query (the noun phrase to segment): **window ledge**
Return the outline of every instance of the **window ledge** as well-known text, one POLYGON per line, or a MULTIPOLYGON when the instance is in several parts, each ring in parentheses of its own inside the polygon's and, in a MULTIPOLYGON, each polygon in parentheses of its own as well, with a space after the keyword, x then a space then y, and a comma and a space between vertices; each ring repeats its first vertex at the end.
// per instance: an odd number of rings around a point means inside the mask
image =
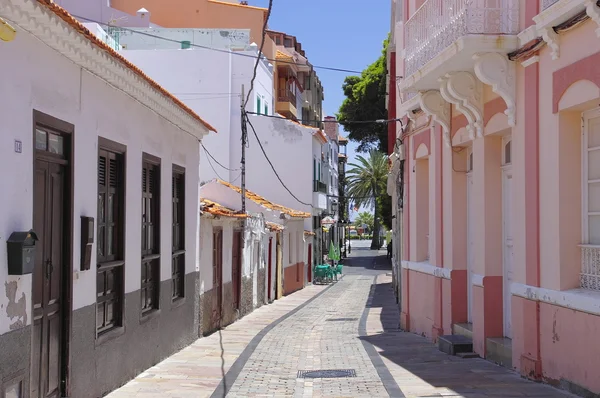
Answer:
POLYGON ((125 327, 123 326, 119 326, 121 327, 116 327, 108 331, 104 332, 96 337, 95 346, 97 347, 102 345, 108 342, 116 339, 125 334, 125 327))
POLYGON ((154 309, 140 316, 140 324, 143 324, 159 316, 161 311, 159 310, 161 309, 154 309))
POLYGON ((594 315, 600 316, 600 291, 596 291, 579 288, 566 290, 562 291, 531 286, 513 282, 511 285, 511 291, 512 295, 522 297, 529 300, 538 301, 594 315))
POLYGON ((402 268, 426 274, 435 276, 441 278, 451 280, 451 269, 447 268, 442 268, 432 265, 427 261, 418 262, 408 261, 401 261, 402 268))
POLYGON ((186 300, 185 296, 183 297, 179 297, 172 299, 171 306, 172 309, 177 308, 185 304, 186 300))

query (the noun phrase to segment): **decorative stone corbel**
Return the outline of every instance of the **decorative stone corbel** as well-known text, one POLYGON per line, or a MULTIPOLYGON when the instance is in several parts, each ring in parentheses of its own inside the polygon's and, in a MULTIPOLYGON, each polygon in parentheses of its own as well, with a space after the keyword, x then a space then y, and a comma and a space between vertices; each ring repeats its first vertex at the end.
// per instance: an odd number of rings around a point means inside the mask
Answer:
POLYGON ((557 60, 560 56, 560 39, 558 34, 554 31, 553 27, 546 27, 548 28, 541 29, 540 32, 544 41, 545 41, 551 50, 551 56, 553 60, 557 60))
POLYGON ((597 2, 596 0, 584 0, 586 5, 586 12, 589 17, 599 26, 596 30, 596 34, 600 39, 600 7, 598 7, 597 2))
POLYGON ((483 104, 482 83, 474 76, 470 72, 462 71, 452 74, 448 83, 448 89, 452 95, 462 101, 463 106, 471 112, 475 120, 473 125, 478 137, 483 137, 483 104))
POLYGON ((475 54, 473 57, 475 61, 475 65, 474 69, 477 77, 480 81, 492 87, 493 92, 503 98, 507 106, 505 113, 508 117, 508 122, 510 126, 515 127, 515 107, 516 83, 515 64, 504 55, 499 53, 486 53, 482 54, 475 54))
POLYGON ((467 119, 467 129, 470 139, 474 140, 476 136, 476 131, 474 127, 475 122, 475 118, 470 111, 470 110, 464 107, 461 100, 453 96, 450 92, 448 88, 450 74, 448 74, 437 80, 440 82, 440 93, 445 100, 450 103, 455 105, 457 110, 461 112, 467 119))
POLYGON ((450 105, 441 95, 440 91, 436 90, 430 90, 420 94, 420 100, 421 108, 424 112, 432 117, 434 121, 438 123, 442 128, 445 142, 449 146, 451 146, 450 128, 450 105))

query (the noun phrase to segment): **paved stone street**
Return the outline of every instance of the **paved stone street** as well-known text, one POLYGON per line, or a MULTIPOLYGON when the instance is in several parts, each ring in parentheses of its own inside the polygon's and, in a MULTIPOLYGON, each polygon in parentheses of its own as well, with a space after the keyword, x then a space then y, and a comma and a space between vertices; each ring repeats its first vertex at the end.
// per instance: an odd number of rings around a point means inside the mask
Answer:
POLYGON ((391 272, 383 251, 374 252, 367 249, 368 242, 353 242, 352 258, 346 262, 343 279, 330 286, 311 286, 258 310, 220 332, 199 340, 189 347, 141 374, 134 380, 108 396, 112 398, 143 398, 164 397, 169 398, 234 397, 542 397, 566 397, 570 395, 547 386, 527 381, 512 372, 481 359, 462 359, 444 354, 424 338, 398 330, 398 312, 391 286, 391 272), (298 378, 298 371, 348 369, 356 371, 356 377, 312 379, 298 378))

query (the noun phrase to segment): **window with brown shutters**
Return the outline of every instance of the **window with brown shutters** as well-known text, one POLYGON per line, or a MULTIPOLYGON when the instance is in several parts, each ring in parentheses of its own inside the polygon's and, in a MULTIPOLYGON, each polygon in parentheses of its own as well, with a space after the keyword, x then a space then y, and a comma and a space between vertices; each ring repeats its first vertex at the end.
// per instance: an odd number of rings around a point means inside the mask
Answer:
POLYGON ((124 155, 100 147, 98 158, 97 237, 97 277, 96 322, 97 334, 99 335, 122 325, 123 294, 124 278, 124 195, 125 191, 124 178, 124 155))
POLYGON ((142 167, 142 245, 141 278, 141 302, 142 316, 154 310, 159 308, 160 259, 160 166, 154 158, 144 155, 142 167))
POLYGON ((172 301, 184 297, 185 273, 185 174, 184 169, 174 166, 172 178, 172 270, 172 301))

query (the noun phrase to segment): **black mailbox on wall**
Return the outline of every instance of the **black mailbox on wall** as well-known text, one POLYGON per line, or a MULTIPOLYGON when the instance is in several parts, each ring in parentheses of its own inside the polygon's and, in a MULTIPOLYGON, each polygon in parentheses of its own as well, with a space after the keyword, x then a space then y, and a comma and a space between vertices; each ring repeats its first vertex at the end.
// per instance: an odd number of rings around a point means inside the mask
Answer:
POLYGON ((21 275, 30 274, 33 272, 35 261, 36 241, 38 241, 38 237, 33 230, 26 232, 13 232, 7 240, 8 264, 8 275, 21 275))

